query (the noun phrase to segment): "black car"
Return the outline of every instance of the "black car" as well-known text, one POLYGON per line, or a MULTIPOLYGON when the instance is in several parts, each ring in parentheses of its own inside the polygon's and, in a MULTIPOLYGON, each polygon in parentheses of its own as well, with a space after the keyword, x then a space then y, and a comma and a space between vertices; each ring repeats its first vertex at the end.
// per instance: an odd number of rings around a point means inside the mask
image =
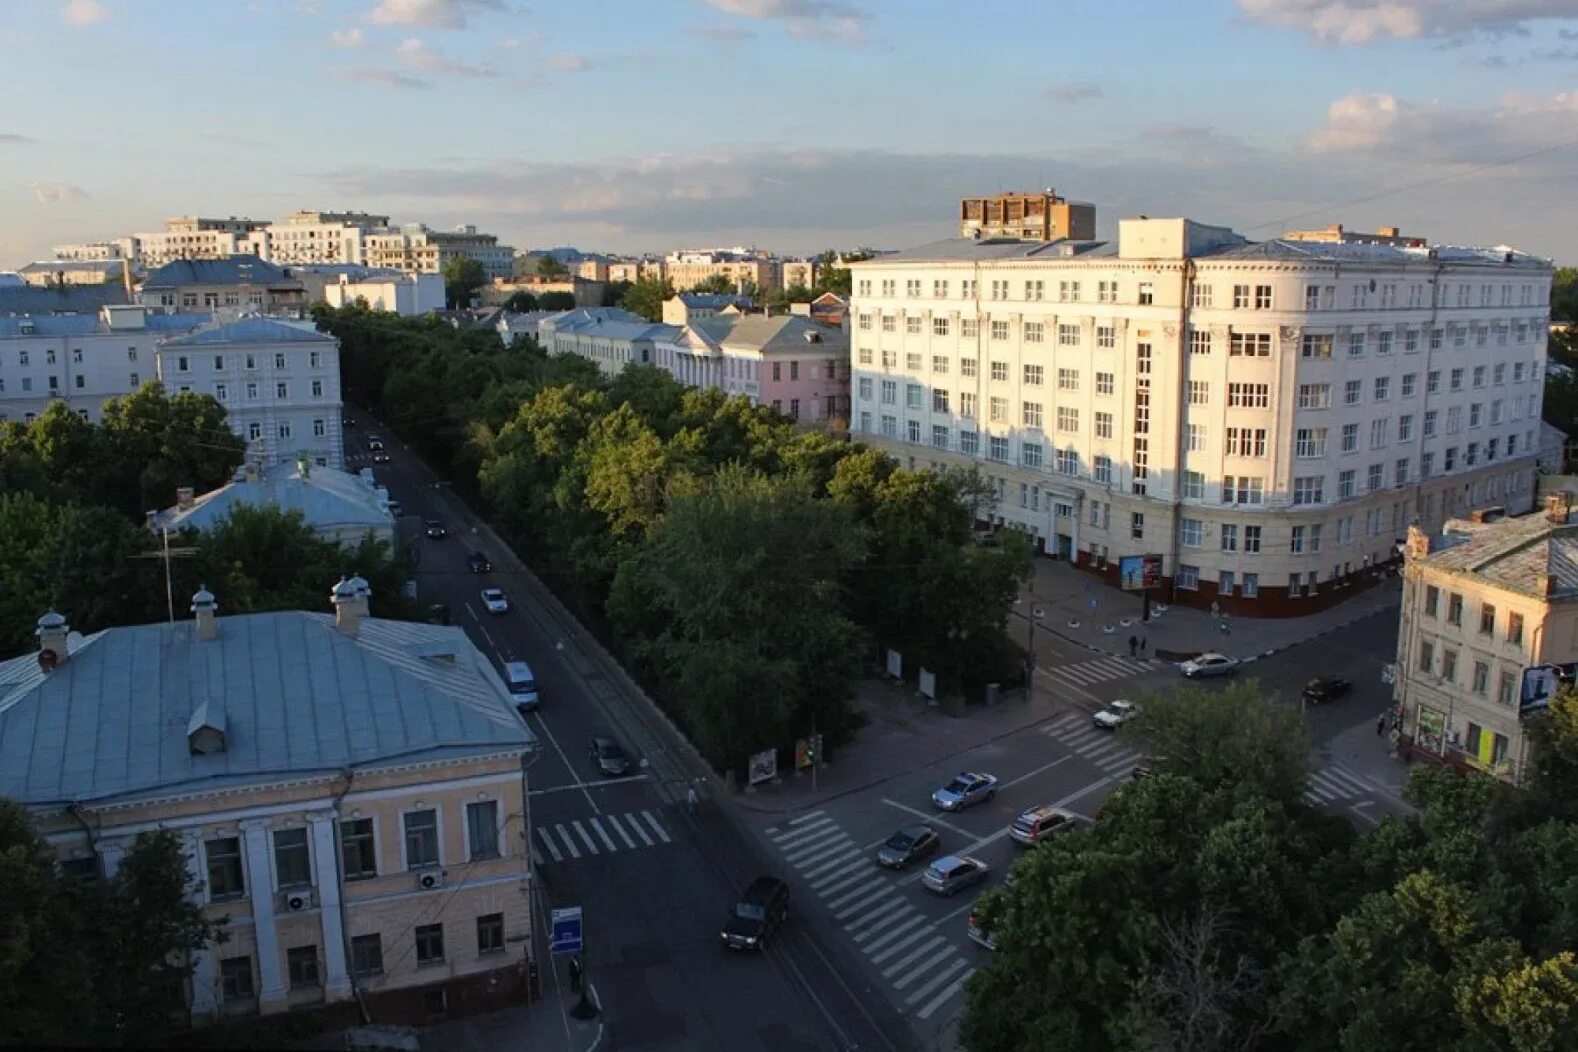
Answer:
POLYGON ((730 912, 720 934, 724 947, 743 949, 762 949, 770 936, 785 920, 788 914, 789 888, 783 880, 768 875, 754 879, 730 912))
POLYGON ((629 771, 630 761, 617 741, 605 735, 595 735, 590 738, 588 750, 589 757, 600 774, 612 777, 618 777, 624 775, 629 771))
POLYGON ((901 869, 910 863, 935 853, 941 843, 934 828, 924 823, 918 823, 897 829, 876 852, 875 861, 886 868, 901 869))
POLYGON ((347 417, 343 419, 343 426, 347 428, 356 428, 356 422, 354 418, 347 417))
POLYGON ((484 573, 492 570, 491 564, 485 554, 479 551, 470 551, 467 556, 468 566, 472 573, 484 573))
POLYGON ((368 450, 375 453, 384 451, 384 442, 375 438, 370 438, 368 442, 368 450))
POLYGON ((427 520, 425 523, 425 535, 431 539, 444 539, 447 535, 447 530, 443 523, 437 520, 427 520))
POLYGON ((1302 694, 1304 701, 1310 704, 1320 704, 1333 701, 1346 695, 1352 688, 1351 682, 1341 677, 1321 677, 1311 680, 1304 688, 1302 694))

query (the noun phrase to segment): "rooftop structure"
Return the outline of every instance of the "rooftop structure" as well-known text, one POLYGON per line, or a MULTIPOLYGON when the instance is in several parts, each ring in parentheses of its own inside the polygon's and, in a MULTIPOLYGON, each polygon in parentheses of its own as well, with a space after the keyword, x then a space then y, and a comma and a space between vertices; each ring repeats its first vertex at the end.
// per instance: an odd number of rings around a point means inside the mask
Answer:
POLYGON ((231 483, 198 496, 189 489, 178 490, 178 504, 155 515, 153 527, 175 531, 191 528, 206 532, 225 520, 237 506, 268 507, 301 514, 304 523, 318 535, 354 547, 369 537, 393 545, 394 525, 386 492, 378 489, 369 470, 363 475, 315 466, 308 461, 278 463, 261 467, 248 463, 231 483))
POLYGON ((1079 240, 1095 238, 1095 206, 1087 202, 1070 201, 1049 188, 1042 192, 1010 192, 984 197, 962 198, 959 205, 960 236, 966 238, 1008 237, 1040 240, 1071 239, 1079 240))

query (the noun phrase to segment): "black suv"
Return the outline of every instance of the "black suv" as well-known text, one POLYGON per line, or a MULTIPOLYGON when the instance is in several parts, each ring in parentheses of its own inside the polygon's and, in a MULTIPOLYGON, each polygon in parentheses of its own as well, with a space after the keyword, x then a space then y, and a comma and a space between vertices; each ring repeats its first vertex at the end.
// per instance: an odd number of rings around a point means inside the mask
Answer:
POLYGON ((723 945, 728 948, 749 949, 763 949, 768 938, 788 916, 789 888, 783 880, 768 876, 760 876, 753 881, 733 908, 720 934, 723 945))
POLYGON ((1350 692, 1352 687, 1351 682, 1341 677, 1330 676, 1313 679, 1303 688, 1302 697, 1309 704, 1321 704, 1337 700, 1350 692))
POLYGON ((487 557, 480 551, 471 551, 468 555, 468 565, 471 572, 476 573, 484 573, 492 570, 491 564, 487 557))

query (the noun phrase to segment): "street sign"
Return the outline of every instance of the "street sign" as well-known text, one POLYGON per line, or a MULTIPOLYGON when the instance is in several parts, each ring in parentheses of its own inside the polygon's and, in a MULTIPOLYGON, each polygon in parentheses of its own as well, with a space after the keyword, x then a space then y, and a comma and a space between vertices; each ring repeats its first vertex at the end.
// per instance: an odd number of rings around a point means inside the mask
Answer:
POLYGON ((748 768, 748 784, 753 785, 774 779, 777 775, 777 751, 773 747, 761 751, 750 756, 748 768))
POLYGON ((551 953, 555 956, 578 954, 582 952, 582 910, 579 906, 552 909, 552 924, 551 953))
POLYGON ((812 763, 808 739, 797 739, 795 746, 795 769, 800 770, 808 768, 812 763))

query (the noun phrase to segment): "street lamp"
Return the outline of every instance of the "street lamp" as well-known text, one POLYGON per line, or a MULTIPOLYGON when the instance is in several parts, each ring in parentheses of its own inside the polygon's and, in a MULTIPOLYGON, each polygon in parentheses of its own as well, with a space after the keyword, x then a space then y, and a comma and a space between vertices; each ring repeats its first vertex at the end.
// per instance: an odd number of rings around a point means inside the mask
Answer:
MULTIPOLYGON (((1025 615, 1027 623, 1027 650, 1025 664, 1025 685, 1028 697, 1032 689, 1035 665, 1034 642, 1035 628, 1038 621, 1044 614, 1044 609, 1033 605, 1029 614, 1025 615)), ((1015 599, 1015 607, 1024 605, 1024 598, 1015 599)))

